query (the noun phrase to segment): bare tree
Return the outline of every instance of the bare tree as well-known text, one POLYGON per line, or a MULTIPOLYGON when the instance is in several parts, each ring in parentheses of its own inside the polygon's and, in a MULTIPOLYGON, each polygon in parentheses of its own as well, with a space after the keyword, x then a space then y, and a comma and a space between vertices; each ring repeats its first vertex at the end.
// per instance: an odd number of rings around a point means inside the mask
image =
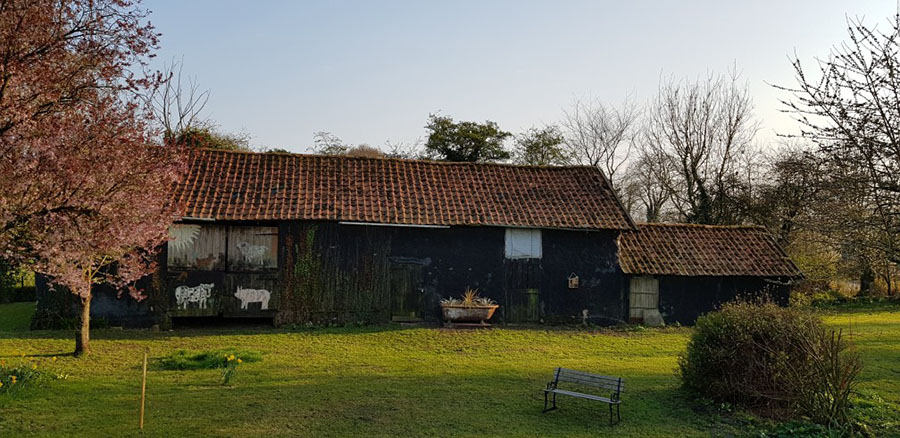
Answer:
POLYGON ((894 14, 885 32, 867 24, 860 19, 848 19, 848 41, 834 47, 827 59, 817 59, 817 68, 812 72, 808 71, 796 55, 792 61, 797 82, 796 87, 775 87, 791 93, 792 99, 783 100, 788 112, 794 114, 802 128, 801 136, 815 142, 822 158, 827 161, 832 190, 841 189, 832 196, 854 208, 836 210, 831 218, 837 228, 855 235, 859 245, 867 250, 881 252, 881 259, 900 264, 900 75, 900 14, 894 14))
POLYGON ((202 90, 195 78, 184 78, 183 73, 183 61, 173 61, 162 71, 164 83, 149 97, 155 118, 161 126, 164 140, 170 140, 182 133, 201 128, 209 128, 209 121, 201 115, 209 100, 209 90, 202 90))
POLYGON ((622 201, 634 217, 643 217, 646 222, 653 223, 662 220, 664 211, 672 195, 669 186, 668 179, 672 174, 673 164, 668 156, 660 154, 648 148, 641 148, 635 161, 631 162, 625 171, 622 201))
POLYGON ((806 146, 796 143, 786 142, 764 159, 766 165, 761 179, 756 183, 753 191, 747 191, 746 196, 740 203, 748 217, 754 223, 765 226, 782 247, 788 247, 794 236, 820 224, 821 220, 815 217, 816 206, 822 203, 822 190, 825 185, 823 176, 824 170, 823 163, 806 146))
POLYGON ((759 126, 752 113, 753 104, 746 84, 739 84, 737 72, 731 71, 726 75, 712 76, 694 82, 669 80, 661 83, 658 94, 649 110, 644 139, 651 156, 668 165, 659 167, 658 182, 669 190, 671 204, 678 212, 682 220, 693 223, 722 224, 737 223, 740 219, 732 202, 745 180, 740 164, 742 157, 752 152, 752 143, 759 126))
POLYGON ((900 14, 896 14, 888 21, 886 30, 864 23, 862 19, 848 19, 848 40, 834 47, 826 59, 816 59, 815 68, 807 70, 796 55, 792 59, 797 85, 793 87, 775 86, 790 93, 791 98, 783 100, 787 112, 791 113, 801 125, 801 136, 814 142, 818 147, 817 152, 826 165, 828 210, 821 217, 825 232, 842 245, 842 252, 854 254, 860 262, 861 290, 873 279, 875 269, 886 273, 886 283, 891 284, 890 274, 900 262, 900 75, 900 14))
POLYGON ((628 98, 618 107, 608 106, 596 100, 576 99, 569 110, 564 112, 564 119, 561 123, 564 133, 566 146, 572 159, 579 164, 598 167, 609 179, 615 190, 617 191, 620 173, 625 166, 637 135, 637 123, 641 114, 640 108, 628 98))
POLYGON ((338 137, 332 133, 327 131, 318 131, 313 134, 314 144, 315 144, 314 151, 316 153, 324 155, 342 155, 347 153, 351 148, 351 146, 346 144, 338 137))
POLYGON ((389 158, 412 159, 422 159, 424 154, 421 147, 422 142, 421 139, 417 139, 412 142, 399 142, 387 140, 384 145, 385 151, 385 157, 389 158))

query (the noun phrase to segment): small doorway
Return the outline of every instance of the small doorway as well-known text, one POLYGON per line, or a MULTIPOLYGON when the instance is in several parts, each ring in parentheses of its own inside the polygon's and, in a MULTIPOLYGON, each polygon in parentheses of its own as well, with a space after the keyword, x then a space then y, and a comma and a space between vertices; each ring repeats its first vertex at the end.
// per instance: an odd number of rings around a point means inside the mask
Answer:
POLYGON ((391 320, 397 322, 418 322, 423 320, 422 315, 424 307, 425 290, 423 284, 423 266, 418 264, 407 264, 392 264, 390 281, 391 287, 391 320))
POLYGON ((647 323, 649 319, 654 321, 658 318, 659 312, 658 308, 659 302, 659 280, 650 276, 642 276, 640 277, 632 277, 630 281, 629 314, 629 322, 634 323, 647 323))

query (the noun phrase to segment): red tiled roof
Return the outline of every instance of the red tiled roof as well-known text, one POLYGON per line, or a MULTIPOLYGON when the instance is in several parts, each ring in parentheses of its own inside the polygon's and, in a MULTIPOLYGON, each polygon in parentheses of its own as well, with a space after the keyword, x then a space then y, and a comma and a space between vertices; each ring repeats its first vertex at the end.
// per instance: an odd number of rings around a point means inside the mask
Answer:
POLYGON ((798 277, 803 275, 763 227, 737 226, 717 226, 674 224, 639 224, 636 231, 623 232, 619 239, 619 259, 622 270, 628 274, 672 275, 687 276, 752 276, 775 277, 798 277))
POLYGON ((175 188, 175 198, 186 206, 184 217, 223 220, 325 220, 420 225, 485 225, 589 229, 631 229, 633 224, 610 189, 606 179, 598 169, 587 167, 549 167, 437 162, 433 161, 200 150, 192 152, 188 176, 175 188))

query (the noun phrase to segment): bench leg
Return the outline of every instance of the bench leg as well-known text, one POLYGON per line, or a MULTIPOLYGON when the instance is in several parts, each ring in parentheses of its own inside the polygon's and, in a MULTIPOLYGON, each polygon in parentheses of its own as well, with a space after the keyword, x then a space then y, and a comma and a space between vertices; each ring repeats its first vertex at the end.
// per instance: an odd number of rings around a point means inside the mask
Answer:
POLYGON ((542 414, 553 410, 556 409, 556 394, 553 394, 553 405, 554 406, 549 409, 547 409, 547 403, 549 403, 548 395, 547 391, 544 391, 544 410, 540 412, 542 413, 542 414))
POLYGON ((620 405, 622 404, 618 404, 616 405, 617 423, 621 421, 620 410, 620 405))
POLYGON ((613 422, 613 405, 611 404, 609 404, 609 415, 610 415, 609 420, 611 427, 614 423, 613 422))
POLYGON ((552 399, 552 408, 551 406, 548 410, 548 403, 549 401, 548 396, 548 392, 546 391, 544 392, 545 402, 544 408, 542 412, 543 413, 544 413, 557 409, 556 402, 556 395, 554 392, 552 399))

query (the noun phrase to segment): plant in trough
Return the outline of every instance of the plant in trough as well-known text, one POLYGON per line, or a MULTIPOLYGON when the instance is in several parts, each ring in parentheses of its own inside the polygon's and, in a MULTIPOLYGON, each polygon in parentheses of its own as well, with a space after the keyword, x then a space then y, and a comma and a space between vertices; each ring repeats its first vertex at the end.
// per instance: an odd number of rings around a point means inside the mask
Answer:
POLYGON ((486 297, 481 297, 478 293, 478 289, 467 288, 460 298, 450 298, 441 300, 441 305, 446 306, 481 307, 497 305, 495 301, 486 297))

